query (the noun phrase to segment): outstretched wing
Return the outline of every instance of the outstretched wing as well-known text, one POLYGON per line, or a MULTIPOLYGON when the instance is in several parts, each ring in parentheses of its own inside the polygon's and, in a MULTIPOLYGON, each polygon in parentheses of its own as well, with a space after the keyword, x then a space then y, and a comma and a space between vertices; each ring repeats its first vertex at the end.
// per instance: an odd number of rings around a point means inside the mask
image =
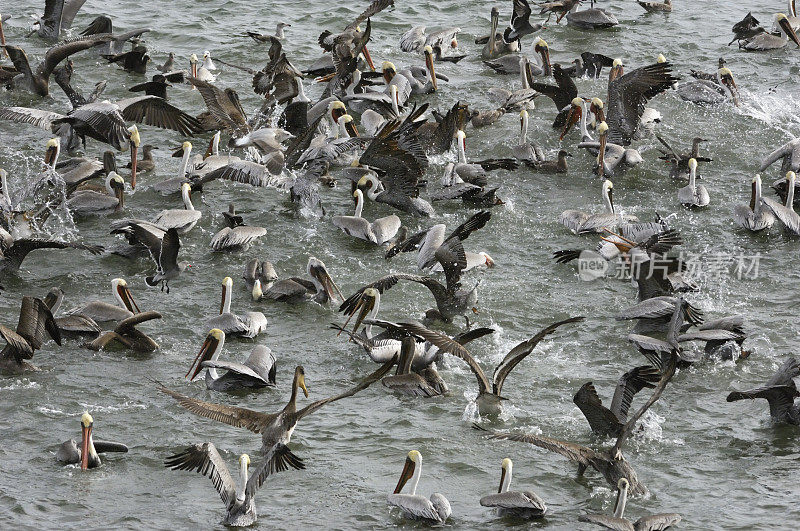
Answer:
POLYGON ((584 466, 590 466, 590 460, 596 456, 596 452, 589 448, 580 445, 551 438, 532 434, 519 434, 507 432, 493 432, 489 438, 494 439, 507 440, 532 444, 563 456, 572 461, 584 466))
POLYGON ((205 476, 209 477, 227 508, 232 507, 236 500, 236 484, 225 463, 213 443, 208 442, 201 444, 197 444, 187 447, 181 452, 167 458, 164 463, 166 467, 175 470, 184 470, 195 471, 205 476))
POLYGON ((252 498, 256 491, 264 482, 269 475, 287 470, 290 466, 295 469, 305 469, 305 465, 302 459, 291 452, 287 446, 279 442, 269 450, 261 463, 253 472, 247 483, 245 490, 245 496, 252 498))
POLYGON ((655 388, 655 383, 660 380, 660 374, 658 370, 651 366, 639 366, 625 373, 619 378, 610 409, 617 417, 622 422, 626 420, 629 408, 633 398, 638 392, 645 388, 655 388))
POLYGON ((123 116, 127 120, 152 126, 176 131, 185 136, 190 136, 204 132, 203 126, 197 119, 157 96, 141 96, 119 100, 117 103, 123 116))
POLYGON ((158 390, 174 398, 183 407, 195 415, 212 419, 235 427, 244 428, 254 433, 261 433, 262 429, 272 423, 279 414, 266 414, 243 408, 212 403, 203 401, 183 395, 158 383, 158 390))

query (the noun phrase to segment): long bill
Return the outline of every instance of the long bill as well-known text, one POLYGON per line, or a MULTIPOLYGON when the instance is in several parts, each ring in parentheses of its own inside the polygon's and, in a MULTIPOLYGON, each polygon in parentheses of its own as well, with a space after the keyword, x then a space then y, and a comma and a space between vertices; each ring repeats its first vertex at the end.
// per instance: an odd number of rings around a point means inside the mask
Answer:
POLYGON ((375 70, 375 66, 366 45, 364 45, 362 49, 362 52, 367 63, 373 73, 375 70))
POLYGON ((132 312, 137 314, 141 312, 137 304, 132 296, 130 289, 127 285, 117 284, 117 291, 123 303, 128 311, 132 312))
POLYGON ((396 487, 393 493, 398 495, 402 490, 405 485, 413 475, 415 470, 416 465, 413 460, 407 457, 400 477, 396 487))
POLYGON ((428 47, 426 47, 425 52, 425 59, 426 65, 432 86, 434 91, 438 90, 437 80, 434 67, 434 61, 431 49, 428 47))
POLYGON ((800 48, 800 40, 791 24, 791 21, 785 16, 781 17, 778 23, 785 34, 800 48))
POLYGON ((89 461, 89 453, 91 434, 93 427, 93 423, 86 426, 82 423, 81 458, 81 470, 87 470, 89 461))
POLYGON ((583 111, 582 109, 582 105, 576 105, 573 103, 568 113, 564 127, 558 140, 563 140, 565 136, 569 133, 573 126, 579 122, 582 116, 583 111))
POLYGON ((211 359, 217 350, 220 342, 220 340, 209 332, 200 350, 194 359, 190 367, 185 376, 187 378, 191 372, 190 382, 194 380, 202 369, 202 363, 211 359), (194 367, 194 372, 191 371, 194 367))

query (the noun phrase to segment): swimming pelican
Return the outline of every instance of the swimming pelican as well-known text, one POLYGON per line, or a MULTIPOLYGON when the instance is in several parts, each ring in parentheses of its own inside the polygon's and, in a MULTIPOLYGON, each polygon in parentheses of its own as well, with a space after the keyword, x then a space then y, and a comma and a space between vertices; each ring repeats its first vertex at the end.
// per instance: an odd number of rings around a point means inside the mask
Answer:
POLYGON ((286 470, 290 466, 296 469, 305 469, 304 464, 285 447, 278 448, 272 455, 261 464, 257 466, 253 475, 249 477, 250 457, 244 453, 238 458, 240 487, 238 487, 223 459, 213 444, 208 442, 189 446, 179 453, 168 457, 164 463, 166 467, 175 470, 183 470, 196 471, 210 478, 226 507, 226 515, 223 521, 224 526, 252 526, 257 520, 257 510, 255 502, 255 493, 270 474, 286 470))
POLYGON ((770 209, 777 219, 781 221, 787 230, 795 234, 800 235, 800 216, 795 212, 793 207, 795 187, 796 175, 794 171, 789 171, 786 175, 787 192, 785 204, 782 205, 771 198, 766 197, 762 197, 762 202, 770 209))
POLYGON ((181 186, 182 199, 184 204, 185 209, 171 209, 163 210, 157 215, 153 221, 154 224, 165 230, 176 229, 180 235, 188 232, 195 226, 202 216, 202 212, 195 209, 191 199, 192 185, 185 181, 181 186))
POLYGON ((678 200, 686 207, 692 208, 697 207, 706 207, 710 202, 710 198, 707 190, 704 185, 696 185, 696 176, 697 160, 693 158, 688 161, 690 173, 688 185, 678 190, 678 200))
POLYGON ((243 317, 233 313, 230 310, 233 282, 231 277, 225 277, 222 282, 222 300, 219 315, 206 319, 204 323, 205 328, 221 329, 225 334, 232 335, 241 335, 244 337, 251 338, 255 337, 266 330, 267 324, 267 320, 263 313, 259 312, 245 312, 243 317))
POLYGON ((643 531, 652 531, 665 530, 681 521, 681 516, 676 513, 666 513, 643 516, 633 523, 624 518, 624 514, 627 498, 629 486, 629 482, 624 478, 620 478, 617 484, 618 492, 613 514, 612 516, 599 514, 592 514, 582 515, 578 520, 593 523, 605 528, 618 530, 643 531))
POLYGON ((672 5, 671 0, 663 0, 662 2, 639 0, 637 0, 637 3, 648 12, 662 12, 667 13, 672 11, 672 5))
POLYGON ((206 368, 205 381, 207 389, 218 391, 231 391, 262 388, 268 386, 276 386, 276 359, 269 348, 261 345, 254 347, 248 359, 243 363, 228 361, 219 361, 218 359, 225 343, 226 335, 222 329, 214 328, 209 331, 200 350, 186 375, 192 382, 202 370, 206 368), (219 375, 216 369, 227 370, 223 376, 219 375))
POLYGON ((199 60, 196 54, 192 53, 190 57, 190 67, 191 77, 200 80, 200 81, 210 83, 216 81, 216 75, 212 74, 205 66, 205 61, 202 65, 198 66, 199 60))
POLYGON ((496 415, 500 413, 503 400, 507 399, 501 395, 504 382, 510 372, 524 359, 530 354, 539 342, 562 325, 582 321, 584 317, 575 317, 550 324, 529 339, 520 343, 509 352, 495 369, 492 378, 491 383, 480 366, 462 344, 439 332, 430 330, 421 325, 413 323, 400 323, 401 327, 411 334, 418 336, 430 342, 436 346, 443 352, 456 356, 466 362, 478 380, 478 395, 476 399, 479 415, 496 415))
POLYGON ((545 159, 532 161, 528 160, 524 161, 526 166, 536 172, 549 173, 567 173, 568 171, 567 157, 573 156, 565 150, 561 149, 557 154, 557 158, 554 160, 547 160, 545 159))
POLYGON ((605 213, 591 214, 577 210, 568 210, 563 212, 559 219, 560 223, 567 227, 575 234, 580 234, 592 232, 600 233, 607 229, 611 230, 619 224, 638 221, 637 217, 625 214, 616 214, 613 202, 613 183, 609 180, 604 180, 602 184, 602 195, 605 208, 605 213))
MULTIPOLYGON (((163 195, 169 195, 178 192, 182 192, 182 186, 187 180, 187 171, 189 168, 192 148, 192 144, 188 141, 183 141, 180 152, 181 162, 176 176, 162 181, 153 185, 153 189, 163 195)), ((175 152, 172 157, 176 157, 175 152)))
POLYGON ((429 384, 423 376, 411 370, 412 362, 415 357, 418 344, 414 338, 410 337, 405 337, 400 342, 400 355, 396 374, 391 376, 387 376, 382 379, 382 384, 393 391, 412 396, 421 397, 428 397, 437 396, 442 394, 429 384))
POLYGON ((337 296, 344 298, 331 277, 324 263, 315 257, 309 257, 306 270, 311 280, 295 277, 276 281, 264 289, 259 279, 255 279, 252 291, 253 299, 258 300, 262 298, 283 302, 295 302, 309 300, 322 304, 331 303, 337 296))
POLYGON ((735 221, 742 227, 755 232, 771 228, 775 221, 775 217, 771 210, 765 206, 762 200, 762 181, 760 175, 756 174, 752 180, 751 191, 751 197, 749 205, 744 203, 740 203, 735 206, 733 211, 735 221))
POLYGON ((112 171, 107 176, 105 181, 106 193, 102 193, 91 190, 85 190, 77 192, 64 203, 74 215, 94 215, 118 212, 124 207, 124 180, 116 172, 112 171))
POLYGON ((531 491, 509 491, 512 476, 513 464, 510 458, 504 458, 501 464, 501 472, 500 485, 497 493, 485 496, 480 499, 480 505, 487 507, 495 507, 499 516, 511 516, 529 519, 544 517, 547 508, 543 500, 535 493, 531 491))
POLYGON ((84 345, 87 348, 97 351, 105 349, 108 345, 114 342, 118 343, 127 349, 137 352, 148 353, 154 352, 160 348, 157 342, 147 335, 136 328, 138 324, 156 319, 161 319, 162 315, 158 312, 154 311, 144 311, 136 314, 120 321, 113 330, 103 332, 94 340, 84 345))
POLYGON ((535 109, 534 98, 538 95, 536 90, 531 87, 537 84, 531 84, 529 75, 530 69, 528 58, 520 55, 519 60, 521 84, 521 88, 517 90, 503 87, 492 87, 488 91, 496 103, 500 105, 505 111, 516 111, 524 109, 535 109))
POLYGON ((370 242, 380 246, 385 244, 395 236, 400 228, 401 224, 399 217, 393 214, 392 215, 380 218, 371 223, 362 217, 362 213, 364 201, 363 193, 360 189, 356 189, 352 195, 356 199, 355 214, 352 216, 333 216, 332 223, 347 234, 356 238, 370 242))
POLYGON ((499 9, 494 5, 491 10, 490 20, 491 28, 488 40, 481 52, 481 57, 485 59, 493 59, 502 55, 519 51, 519 40, 514 40, 510 42, 505 42, 502 35, 498 34, 497 30, 499 18, 499 9))
POLYGON ((712 80, 704 79, 698 79, 681 84, 677 87, 676 92, 683 100, 699 104, 705 104, 712 105, 724 103, 730 99, 735 106, 739 106, 739 92, 730 69, 721 66, 712 80))
POLYGON ((388 495, 387 502, 390 506, 398 507, 406 518, 425 520, 444 524, 451 515, 451 507, 449 502, 441 493, 433 493, 429 499, 416 494, 416 491, 422 471, 422 456, 417 450, 413 450, 408 453, 401 476, 393 493, 388 495), (401 494, 402 489, 411 480, 410 494, 401 494))
POLYGON ((81 431, 82 435, 80 448, 74 439, 67 440, 62 443, 56 453, 56 459, 60 462, 67 464, 76 464, 80 463, 81 470, 98 467, 102 464, 98 453, 113 452, 128 453, 128 447, 121 443, 96 440, 93 439, 93 418, 88 412, 84 412, 81 418, 81 431))
POLYGON ((800 374, 800 365, 794 357, 786 360, 764 386, 744 391, 735 391, 730 393, 727 398, 727 402, 759 398, 766 399, 769 404, 771 418, 774 422, 800 425, 800 405, 795 405, 794 401, 800 394, 794 381, 800 374))
POLYGON ((524 109, 520 111, 520 131, 519 144, 513 147, 513 153, 515 158, 530 161, 540 161, 544 159, 543 153, 541 147, 536 142, 527 142, 527 135, 529 120, 529 115, 528 110, 524 109))
POLYGON ((289 467, 299 468, 303 461, 294 455, 286 448, 298 423, 303 417, 316 411, 327 404, 353 395, 365 389, 385 375, 395 363, 393 359, 362 380, 355 386, 338 395, 313 402, 304 408, 297 410, 296 403, 299 388, 308 397, 308 392, 305 382, 305 372, 303 367, 298 365, 295 370, 289 402, 277 413, 268 414, 243 408, 206 402, 186 396, 160 385, 159 390, 175 399, 178 404, 194 414, 241 428, 245 428, 262 436, 262 446, 260 452, 273 467, 289 467))
POLYGON ((113 304, 103 301, 91 301, 83 305, 66 312, 66 315, 82 315, 90 318, 98 323, 116 321, 120 321, 128 318, 141 311, 132 296, 131 291, 126 281, 121 278, 114 278, 111 282, 111 287, 112 295, 117 303, 113 304))
MULTIPOLYGON (((83 315, 76 314, 55 317, 55 322, 62 336, 66 334, 74 334, 78 335, 85 334, 95 336, 102 331, 95 321, 83 315)), ((60 288, 54 287, 49 290, 43 301, 50 309, 52 314, 55 316, 63 303, 64 293, 60 288)))
POLYGON ((756 34, 748 38, 739 41, 739 47, 749 51, 762 51, 780 49, 787 46, 790 39, 800 48, 800 40, 789 18, 784 13, 779 13, 774 16, 773 27, 778 34, 762 32, 756 34))
POLYGON ((22 300, 16 331, 0 324, 0 336, 5 340, 7 344, 0 353, 0 373, 9 374, 18 374, 25 371, 38 370, 35 366, 27 361, 32 358, 36 350, 42 349, 45 339, 45 334, 49 335, 60 347, 61 343, 61 336, 50 309, 41 299, 25 296, 22 300))
POLYGON ((591 0, 591 8, 578 11, 577 9, 580 2, 574 4, 566 16, 568 25, 572 25, 581 29, 596 29, 609 28, 620 24, 615 16, 604 9, 594 8, 594 0, 591 0))

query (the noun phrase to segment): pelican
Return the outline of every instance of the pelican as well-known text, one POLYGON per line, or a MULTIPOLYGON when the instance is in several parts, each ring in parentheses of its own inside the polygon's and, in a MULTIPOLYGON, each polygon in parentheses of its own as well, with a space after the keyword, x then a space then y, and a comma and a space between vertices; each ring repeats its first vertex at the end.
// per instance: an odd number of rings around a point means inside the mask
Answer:
POLYGON ((793 378, 800 376, 800 365, 794 357, 786 360, 783 364, 767 382, 764 386, 744 391, 735 391, 730 393, 727 398, 727 402, 731 402, 748 399, 752 400, 759 398, 766 399, 769 404, 771 418, 774 422, 800 425, 800 405, 794 404, 794 399, 800 395, 793 378))
POLYGON ((113 342, 115 342, 132 351, 144 353, 150 353, 160 349, 157 342, 136 328, 138 324, 156 319, 162 318, 161 313, 154 311, 144 311, 136 314, 120 321, 113 330, 106 331, 102 333, 93 341, 84 345, 87 348, 97 351, 104 349, 113 342))
MULTIPOLYGON (((95 321, 83 315, 76 314, 74 315, 66 315, 55 318, 55 322, 62 336, 66 334, 75 334, 79 335, 84 334, 95 336, 102 331, 95 321)), ((51 288, 43 300, 54 316, 56 315, 63 302, 64 296, 64 291, 57 287, 51 288)))
POLYGON ((330 275, 324 263, 315 257, 310 257, 308 261, 306 271, 311 280, 294 277, 273 282, 271 286, 263 287, 259 279, 255 279, 252 291, 253 299, 258 300, 263 298, 283 302, 293 302, 311 300, 320 304, 325 304, 334 300, 337 295, 342 298, 341 293, 330 275))
POLYGON ((393 391, 407 395, 419 397, 430 397, 442 394, 427 382, 425 378, 416 372, 412 372, 411 368, 418 344, 414 338, 410 337, 406 337, 401 340, 400 355, 396 374, 392 376, 387 376, 382 379, 382 384, 393 391))
POLYGON ((226 335, 222 329, 214 328, 209 331, 200 350, 185 377, 191 373, 190 381, 193 381, 202 370, 206 368, 205 381, 207 389, 218 391, 236 391, 244 389, 256 389, 276 385, 276 359, 269 348, 261 345, 254 347, 248 359, 243 363, 228 361, 219 361, 218 359, 225 343, 226 335), (227 370, 223 376, 219 375, 216 369, 227 370))
POLYGON ((212 74, 205 66, 205 60, 202 65, 198 66, 199 60, 196 54, 192 53, 190 57, 190 67, 191 77, 195 78, 203 82, 214 82, 216 79, 216 75, 212 74))
MULTIPOLYGON (((21 223, 13 227, 10 227, 11 233, 0 225, 0 277, 17 272, 20 268, 22 263, 29 253, 37 250, 48 249, 68 249, 66 248, 85 250, 95 255, 101 254, 104 250, 102 246, 88 245, 71 242, 63 242, 46 239, 34 238, 28 229, 20 227, 21 223)), ((23 217, 29 213, 22 213, 23 217)))
POLYGON ((624 518, 624 514, 629 487, 628 479, 620 478, 617 484, 618 492, 613 515, 592 514, 582 515, 579 520, 596 524, 602 527, 615 530, 646 531, 658 531, 665 530, 677 524, 681 521, 681 516, 676 513, 666 513, 643 516, 633 523, 624 518))
POLYGON ((683 206, 690 208, 707 206, 710 202, 710 198, 705 186, 696 184, 696 175, 697 163, 696 159, 692 158, 688 162, 690 172, 688 185, 678 190, 678 199, 683 206))
POLYGON ((777 161, 781 159, 781 174, 785 175, 788 171, 800 172, 800 138, 795 138, 775 150, 762 160, 761 164, 758 171, 762 172, 777 161))
POLYGON ((441 493, 433 493, 429 499, 416 494, 416 491, 422 471, 422 455, 416 450, 412 450, 408 454, 398 483, 393 493, 388 495, 387 502, 389 506, 398 507, 403 512, 403 516, 410 519, 416 519, 440 523, 445 523, 451 514, 451 507, 449 502, 441 493), (402 489, 411 480, 410 494, 401 494, 402 489))
POLYGON ((260 452, 273 467, 288 467, 300 468, 302 460, 291 453, 287 447, 298 422, 305 416, 314 412, 329 403, 352 396, 368 387, 387 373, 397 360, 393 359, 362 380, 355 386, 338 395, 313 402, 304 408, 297 410, 296 405, 298 390, 302 389, 304 395, 308 396, 308 390, 305 383, 305 372, 303 366, 297 366, 294 374, 289 401, 280 412, 269 414, 238 407, 206 402, 186 396, 160 385, 159 390, 175 399, 180 405, 195 415, 208 418, 234 426, 247 429, 262 436, 262 446, 260 452))
POLYGON ((637 3, 648 12, 658 12, 667 13, 672 11, 672 4, 671 0, 663 0, 662 2, 639 0, 637 0, 637 3))
POLYGON ((789 171, 786 175, 787 192, 785 204, 781 204, 770 198, 766 197, 762 197, 762 202, 770 209, 777 219, 781 221, 787 230, 795 234, 800 235, 800 216, 795 212, 793 207, 795 187, 796 175, 794 171, 789 171))
POLYGON ((698 79, 684 83, 678 86, 676 90, 677 94, 684 100, 699 104, 705 104, 712 105, 724 103, 730 99, 735 106, 739 106, 739 93, 734 79, 730 70, 725 67, 720 67, 715 75, 713 80, 703 79, 698 79))
POLYGON ((36 350, 42 349, 45 339, 45 334, 49 335, 60 347, 62 338, 49 308, 42 299, 24 296, 22 302, 16 331, 0 324, 0 335, 7 343, 0 353, 0 373, 9 374, 15 374, 38 369, 27 361, 32 358, 36 350))
POLYGON ((495 507, 499 516, 511 516, 529 519, 540 518, 545 515, 547 508, 543 500, 535 493, 531 491, 509 491, 512 476, 513 464, 511 458, 504 458, 501 464, 501 472, 500 485, 497 493, 485 496, 480 499, 480 504, 485 507, 495 507))
POLYGON ((527 142, 527 134, 529 122, 529 115, 528 110, 524 109, 520 111, 520 131, 519 144, 513 147, 513 154, 515 158, 528 161, 544 161, 544 156, 541 147, 536 142, 527 142))
POLYGON ((354 216, 333 216, 332 223, 347 234, 356 238, 370 242, 380 246, 385 244, 395 236, 400 228, 401 224, 399 217, 393 214, 392 215, 380 218, 371 223, 362 217, 362 213, 364 201, 363 193, 360 189, 356 189, 353 194, 356 201, 354 216))
POLYGON ((249 476, 250 458, 247 454, 243 454, 238 458, 240 487, 238 487, 223 459, 213 444, 207 441, 206 443, 189 446, 179 453, 168 457, 164 463, 166 467, 175 470, 183 470, 196 471, 210 478, 222 501, 226 507, 226 515, 223 521, 224 526, 252 526, 257 520, 257 510, 255 502, 255 493, 270 474, 286 470, 290 466, 297 469, 305 468, 301 460, 289 452, 286 447, 279 448, 272 455, 256 468, 252 476, 249 476))
POLYGON ((568 25, 572 25, 581 29, 596 29, 609 28, 620 24, 615 16, 604 9, 594 8, 594 0, 591 0, 591 8, 580 11, 577 10, 579 2, 574 4, 566 16, 568 25))
POLYGON ((192 185, 185 181, 181 186, 182 199, 184 204, 185 209, 169 209, 161 211, 152 222, 163 230, 176 229, 179 234, 184 234, 188 232, 195 226, 202 216, 202 212, 195 209, 191 199, 192 185))
MULTIPOLYGON (((152 151, 159 148, 150 144, 146 144, 142 146, 142 158, 136 162, 136 166, 137 174, 150 172, 155 170, 155 162, 152 155, 152 151)), ((133 169, 133 163, 129 163, 124 167, 133 169)))
POLYGON ((86 190, 80 191, 68 199, 65 204, 74 215, 94 215, 118 212, 124 207, 124 180, 116 172, 112 171, 107 176, 105 181, 106 193, 102 193, 91 190, 86 190))
POLYGON ((740 203, 735 206, 733 212, 736 223, 746 229, 756 232, 771 228, 775 221, 775 217, 771 210, 765 206, 762 200, 762 181, 760 175, 756 174, 752 180, 751 189, 751 197, 750 204, 740 203))
MULTIPOLYGON (((193 147, 190 141, 183 141, 180 152, 181 160, 177 174, 175 177, 157 183, 151 188, 163 195, 169 195, 178 192, 182 192, 182 186, 187 180, 187 172, 190 163, 191 153, 193 147)), ((173 153, 173 157, 177 156, 173 153)))
POLYGON ((254 240, 267 234, 267 230, 261 227, 246 225, 242 217, 236 214, 234 204, 230 203, 228 212, 222 212, 229 226, 225 227, 215 234, 210 243, 210 247, 215 251, 225 251, 242 248, 247 246, 254 240))
POLYGON ((491 22, 491 28, 487 42, 482 50, 481 55, 482 59, 492 59, 510 53, 519 51, 519 40, 514 40, 507 43, 497 32, 499 17, 499 9, 494 5, 491 10, 490 20, 491 22))
POLYGON ((513 90, 505 87, 492 87, 487 91, 499 105, 506 111, 512 111, 535 108, 534 98, 538 95, 536 90, 532 88, 529 78, 529 72, 530 68, 527 57, 521 55, 519 59, 520 69, 521 88, 517 90, 513 90))
POLYGON ((613 202, 613 183, 609 180, 604 180, 602 184, 602 195, 605 208, 605 213, 591 214, 577 210, 568 210, 563 212, 559 219, 560 223, 567 227, 575 234, 580 234, 593 232, 598 233, 602 233, 606 229, 613 230, 617 225, 630 222, 638 222, 638 218, 634 216, 623 214, 616 214, 613 202))
POLYGON ((401 327, 411 334, 418 336, 430 342, 444 352, 460 358, 468 364, 478 381, 478 395, 476 399, 479 415, 498 415, 501 411, 501 401, 506 400, 501 394, 504 382, 510 372, 524 359, 529 355, 539 342, 562 325, 582 321, 584 317, 576 317, 560 321, 549 325, 527 340, 520 343, 509 352, 495 369, 492 378, 491 383, 480 366, 462 344, 439 332, 430 330, 421 325, 413 323, 400 323, 401 327))
POLYGON ((111 287, 112 295, 117 304, 113 304, 102 301, 91 301, 83 305, 66 312, 66 315, 81 315, 89 318, 98 323, 118 321, 128 318, 141 311, 132 296, 131 291, 126 281, 121 278, 114 278, 111 282, 111 287))
POLYGON ((777 13, 774 18, 774 28, 778 31, 778 36, 768 32, 759 33, 746 39, 740 40, 739 47, 748 51, 762 51, 780 49, 786 47, 790 38, 800 49, 800 41, 788 17, 782 13, 777 13))
MULTIPOLYGON (((115 34, 113 40, 102 46, 97 46, 95 49, 97 54, 102 56, 123 53, 126 42, 130 41, 132 42, 138 37, 143 34, 152 31, 148 28, 138 28, 133 30, 119 34, 115 34)), ((99 15, 79 34, 84 35, 113 34, 113 23, 111 18, 105 15, 99 15)))
POLYGON ((62 443, 56 453, 56 459, 60 462, 67 464, 76 464, 80 463, 81 470, 98 467, 102 464, 98 453, 113 452, 128 453, 128 447, 122 443, 94 440, 92 435, 93 429, 93 418, 88 412, 84 412, 81 418, 81 429, 82 435, 80 448, 74 439, 67 440, 62 443))
POLYGON ((259 312, 246 312, 243 317, 233 313, 230 310, 233 282, 232 277, 225 277, 222 282, 222 298, 219 315, 213 317, 205 320, 204 324, 205 328, 221 329, 225 334, 232 335, 241 335, 244 337, 251 338, 255 337, 266 330, 267 324, 267 320, 263 313, 259 312))
POLYGON ((565 150, 561 149, 557 154, 556 160, 546 160, 546 159, 530 161, 526 159, 525 163, 527 167, 537 172, 552 173, 567 173, 568 171, 567 157, 573 156, 565 150))
POLYGON ((277 274, 272 263, 268 261, 261 261, 255 258, 247 262, 244 269, 243 276, 248 289, 252 293, 256 280, 258 280, 262 289, 268 289, 278 278, 277 274))

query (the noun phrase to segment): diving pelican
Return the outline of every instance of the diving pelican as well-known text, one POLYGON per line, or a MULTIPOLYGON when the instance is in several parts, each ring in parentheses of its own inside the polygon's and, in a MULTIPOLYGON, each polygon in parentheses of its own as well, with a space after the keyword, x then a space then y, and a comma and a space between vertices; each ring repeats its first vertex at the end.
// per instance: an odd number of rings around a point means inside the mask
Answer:
POLYGON ((276 359, 269 348, 261 345, 254 347, 248 359, 243 363, 217 360, 225 344, 226 335, 224 331, 214 328, 209 331, 200 350, 186 375, 192 382, 202 370, 206 370, 205 378, 206 388, 217 391, 236 391, 244 389, 256 389, 276 385, 276 359), (225 375, 219 375, 216 369, 226 370, 225 375))
POLYGON ((767 32, 758 33, 746 39, 740 40, 739 47, 748 51, 762 51, 780 49, 787 46, 790 39, 800 48, 800 40, 788 17, 782 13, 777 13, 774 18, 774 26, 779 34, 775 35, 767 32))
POLYGON ((582 515, 578 520, 593 523, 605 528, 617 530, 644 531, 660 531, 665 530, 681 521, 681 516, 676 513, 666 513, 643 516, 633 523, 624 518, 624 514, 629 487, 628 479, 620 478, 617 484, 618 492, 613 514, 612 516, 599 514, 592 514, 582 515))
POLYGON ((418 373, 411 370, 412 362, 415 357, 417 347, 417 343, 415 339, 411 337, 405 337, 400 342, 400 355, 396 374, 391 376, 385 376, 382 380, 382 384, 393 391, 407 395, 419 397, 430 397, 442 394, 427 382, 425 378, 418 373))
POLYGON ((263 298, 281 302, 294 302, 311 300, 320 304, 326 304, 336 299, 338 293, 339 298, 344 298, 329 273, 324 263, 315 257, 309 257, 306 271, 311 280, 295 277, 274 281, 271 285, 263 286, 260 279, 255 279, 251 293, 255 301, 263 298))
POLYGON ((482 50, 481 55, 483 59, 492 59, 510 53, 519 51, 519 40, 514 40, 510 42, 506 42, 501 35, 497 33, 499 17, 499 9, 494 5, 491 10, 490 19, 491 27, 489 36, 487 42, 482 50))
POLYGON ((777 219, 781 221, 787 230, 797 235, 800 235, 800 216, 795 212, 793 207, 795 187, 796 175, 792 170, 786 173, 787 192, 785 204, 781 204, 770 198, 766 197, 762 197, 762 202, 770 209, 777 219))
POLYGON ((476 399, 479 415, 496 415, 500 413, 503 400, 507 399, 501 395, 504 382, 510 372, 524 359, 530 354, 539 342, 562 325, 577 322, 583 321, 584 317, 575 317, 550 324, 529 339, 520 343, 509 352, 495 369, 491 382, 476 361, 463 345, 441 333, 430 330, 421 325, 413 323, 400 323, 400 326, 408 332, 430 342, 444 352, 460 358, 468 364, 478 381, 478 395, 476 399))
POLYGON ((510 458, 504 458, 501 464, 501 472, 500 485, 496 494, 484 496, 480 499, 480 504, 485 507, 495 507, 499 516, 512 516, 530 519, 543 517, 548 509, 541 497, 531 491, 509 491, 512 478, 513 463, 510 458))
POLYGON ((730 393, 727 398, 727 402, 732 402, 747 399, 751 400, 760 398, 768 400, 772 421, 796 425, 800 425, 800 405, 795 405, 794 401, 800 394, 794 381, 800 374, 800 365, 795 358, 788 358, 764 386, 744 391, 735 391, 730 393))
POLYGON ((559 219, 560 223, 567 227, 575 234, 580 234, 592 232, 601 233, 606 229, 613 230, 617 225, 632 222, 638 222, 638 218, 634 216, 623 214, 616 214, 613 202, 613 183, 607 179, 602 182, 602 194, 605 207, 605 212, 602 213, 592 214, 577 210, 568 210, 563 212, 559 219))
POLYGON ((91 301, 83 305, 66 312, 66 315, 82 315, 90 318, 94 321, 99 323, 115 321, 120 321, 128 318, 141 311, 132 296, 131 291, 126 281, 121 278, 114 278, 111 282, 111 287, 112 295, 117 304, 113 304, 103 301, 91 301))
POLYGON ((689 168, 690 172, 688 185, 678 190, 678 199, 683 206, 690 208, 707 206, 710 202, 710 198, 707 190, 704 185, 700 185, 696 184, 696 178, 697 162, 695 158, 689 159, 689 168))
POLYGON ((27 361, 33 357, 35 351, 41 349, 45 341, 45 334, 49 335, 60 347, 61 343, 61 336, 50 309, 42 299, 26 296, 22 300, 18 323, 16 331, 0 324, 0 336, 5 340, 6 345, 0 353, 0 373, 9 374, 17 374, 27 371, 33 371, 38 370, 35 366, 27 361))
POLYGON ((112 171, 107 176, 105 182, 106 193, 102 193, 91 190, 85 190, 77 192, 64 203, 74 215, 97 215, 118 212, 124 207, 124 180, 116 172, 112 171))
POLYGON ((775 221, 775 217, 771 210, 765 206, 762 200, 762 181, 760 175, 756 174, 752 180, 751 189, 751 198, 749 204, 741 203, 737 204, 734 208, 734 220, 742 227, 755 232, 771 228, 775 221))
POLYGON ((257 510, 255 502, 255 493, 270 474, 286 470, 290 467, 297 469, 305 468, 304 464, 285 447, 278 448, 256 468, 252 476, 249 476, 250 458, 247 454, 243 454, 238 458, 240 486, 238 487, 228 468, 213 443, 208 442, 189 446, 179 453, 168 457, 164 463, 166 467, 175 470, 197 471, 211 480, 226 508, 226 515, 223 521, 224 526, 252 526, 257 520, 257 510))
POLYGON ((81 443, 79 448, 74 439, 67 440, 62 443, 56 453, 56 459, 60 462, 67 464, 80 464, 81 470, 98 467, 102 464, 98 453, 113 452, 128 453, 128 447, 121 443, 96 440, 93 439, 93 418, 88 412, 84 412, 81 418, 81 443))
POLYGON ((417 450, 413 450, 408 453, 401 476, 393 493, 388 495, 387 502, 390 506, 398 507, 406 518, 424 520, 439 523, 445 523, 451 514, 451 507, 449 502, 441 493, 433 493, 429 499, 416 494, 416 491, 422 471, 422 456, 417 450), (410 494, 400 494, 403 488, 411 480, 410 494))
POLYGON ((206 319, 204 325, 206 329, 212 328, 222 330, 225 334, 232 335, 241 335, 244 337, 251 338, 255 337, 266 330, 267 324, 267 320, 263 313, 259 312, 245 312, 243 318, 231 312, 230 309, 232 294, 233 281, 231 277, 225 277, 222 282, 222 300, 219 315, 206 319))
POLYGON ((364 197, 363 193, 360 189, 356 189, 353 194, 356 201, 354 216, 333 216, 332 223, 347 234, 356 238, 370 242, 380 246, 384 245, 395 236, 400 228, 401 224, 399 217, 393 214, 392 215, 380 218, 371 223, 362 217, 362 213, 364 202, 364 197))

